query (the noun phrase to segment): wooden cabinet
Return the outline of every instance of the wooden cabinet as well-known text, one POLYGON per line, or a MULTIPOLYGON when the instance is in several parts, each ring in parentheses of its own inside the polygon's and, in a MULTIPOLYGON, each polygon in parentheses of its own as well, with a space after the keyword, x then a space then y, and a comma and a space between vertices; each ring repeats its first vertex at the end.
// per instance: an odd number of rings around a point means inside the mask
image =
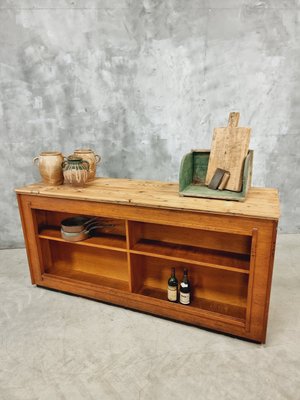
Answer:
POLYGON ((35 184, 17 190, 18 199, 32 282, 37 285, 92 298, 249 339, 261 343, 265 342, 279 206, 277 190, 251 188, 247 201, 242 203, 194 198, 183 198, 178 196, 178 185, 152 181, 140 181, 99 178, 82 189, 72 188, 66 185, 55 187, 35 184), (81 242, 71 243, 62 239, 60 233, 60 223, 64 218, 75 215, 99 216, 113 224, 114 228, 108 227, 95 236, 81 242), (192 290, 192 300, 189 306, 167 302, 167 282, 172 267, 176 267, 176 276, 181 279, 184 267, 188 269, 192 290))

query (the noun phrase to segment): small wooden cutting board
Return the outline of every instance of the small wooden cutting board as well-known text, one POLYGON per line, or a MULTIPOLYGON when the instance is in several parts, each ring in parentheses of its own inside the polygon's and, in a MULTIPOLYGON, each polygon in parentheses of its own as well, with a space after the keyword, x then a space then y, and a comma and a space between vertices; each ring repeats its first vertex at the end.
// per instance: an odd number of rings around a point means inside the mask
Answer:
POLYGON ((239 113, 235 112, 229 114, 228 127, 215 128, 214 131, 206 178, 205 183, 207 186, 212 178, 217 168, 220 168, 230 172, 230 177, 224 189, 239 192, 242 188, 242 178, 244 161, 248 152, 251 132, 251 128, 245 127, 238 127, 239 117, 239 113))

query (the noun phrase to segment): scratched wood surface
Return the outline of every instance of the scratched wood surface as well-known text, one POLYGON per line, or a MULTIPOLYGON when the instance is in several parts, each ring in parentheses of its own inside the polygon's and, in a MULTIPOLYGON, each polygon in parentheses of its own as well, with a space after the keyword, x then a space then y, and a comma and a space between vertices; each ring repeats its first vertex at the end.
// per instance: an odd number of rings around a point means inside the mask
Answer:
POLYGON ((83 200, 94 202, 107 202, 112 203, 169 209, 185 210, 223 214, 255 217, 269 219, 278 220, 280 215, 278 192, 276 189, 266 188, 250 188, 245 202, 235 202, 223 200, 218 200, 202 198, 182 197, 178 196, 178 184, 156 181, 104 178, 98 178, 88 184, 83 188, 75 188, 68 185, 62 185, 54 187, 39 183, 32 184, 15 190, 18 193, 48 197, 63 198, 83 200))
POLYGON ((228 127, 216 128, 214 130, 210 155, 205 183, 209 184, 217 168, 223 169, 229 171, 230 175, 229 179, 224 188, 228 190, 240 192, 242 188, 242 177, 244 161, 248 152, 250 139, 251 129, 246 127, 237 127, 239 119, 239 113, 230 113, 228 127))

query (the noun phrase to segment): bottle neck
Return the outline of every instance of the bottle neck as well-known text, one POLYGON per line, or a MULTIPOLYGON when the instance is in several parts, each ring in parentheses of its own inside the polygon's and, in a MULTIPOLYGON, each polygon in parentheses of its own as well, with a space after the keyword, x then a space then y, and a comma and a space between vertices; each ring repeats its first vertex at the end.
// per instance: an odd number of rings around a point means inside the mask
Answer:
POLYGON ((188 283, 188 276, 187 271, 184 271, 183 281, 184 283, 188 283))

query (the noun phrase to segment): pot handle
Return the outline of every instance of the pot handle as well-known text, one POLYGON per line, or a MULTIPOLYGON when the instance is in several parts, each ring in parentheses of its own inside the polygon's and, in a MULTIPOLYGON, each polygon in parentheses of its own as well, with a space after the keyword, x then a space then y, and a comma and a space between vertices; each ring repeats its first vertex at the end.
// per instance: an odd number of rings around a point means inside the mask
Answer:
POLYGON ((113 227, 116 225, 112 224, 108 224, 104 225, 99 225, 93 226, 88 229, 85 229, 85 233, 89 233, 91 231, 95 229, 102 229, 108 227, 113 227))
POLYGON ((67 163, 67 161, 63 161, 61 164, 62 170, 64 168, 67 163))
POLYGON ((91 224, 92 223, 98 222, 99 218, 100 217, 93 217, 87 220, 87 221, 82 224, 85 226, 87 226, 91 224))
POLYGON ((101 157, 97 154, 95 156, 96 165, 97 164, 101 161, 101 157))
POLYGON ((39 156, 33 158, 33 162, 35 165, 35 162, 39 160, 39 156))
POLYGON ((88 231, 94 226, 98 224, 99 226, 99 219, 98 221, 97 219, 93 221, 88 224, 83 228, 87 231, 88 231))
POLYGON ((84 160, 83 159, 82 164, 86 164, 87 165, 87 169, 89 172, 90 168, 90 163, 88 161, 84 160))

